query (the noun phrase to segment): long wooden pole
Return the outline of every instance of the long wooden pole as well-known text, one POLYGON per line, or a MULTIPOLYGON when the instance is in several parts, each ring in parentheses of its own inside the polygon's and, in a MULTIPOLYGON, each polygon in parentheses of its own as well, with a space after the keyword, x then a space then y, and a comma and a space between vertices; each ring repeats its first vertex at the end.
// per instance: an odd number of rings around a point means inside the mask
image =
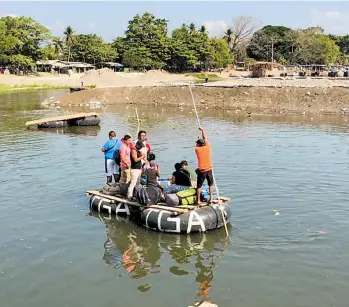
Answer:
POLYGON ((140 122, 138 114, 138 111, 136 107, 135 110, 138 124, 137 131, 137 135, 140 129, 140 122))
MULTIPOLYGON (((217 194, 218 202, 222 216, 224 224, 227 237, 229 237, 229 233, 228 232, 226 219, 224 215, 223 209, 220 198, 219 193, 219 189, 218 189, 214 173, 214 171, 212 168, 212 173, 216 191, 217 194)), ((196 116, 197 121, 199 128, 202 128, 200 122, 198 114, 196 107, 195 100, 193 95, 192 90, 190 85, 188 85, 191 95, 194 108, 196 116)))

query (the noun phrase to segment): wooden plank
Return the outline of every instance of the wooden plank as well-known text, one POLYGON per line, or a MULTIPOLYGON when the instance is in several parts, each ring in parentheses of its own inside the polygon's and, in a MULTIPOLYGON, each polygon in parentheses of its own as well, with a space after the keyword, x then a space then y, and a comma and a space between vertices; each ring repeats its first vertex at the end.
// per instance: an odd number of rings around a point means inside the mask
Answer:
POLYGON ((231 199, 228 197, 220 196, 220 199, 224 201, 228 201, 231 199))
POLYGON ((180 208, 192 210, 200 207, 197 205, 180 205, 176 207, 179 208, 180 208))
POLYGON ((132 206, 139 207, 145 207, 140 204, 141 203, 130 201, 121 197, 114 196, 105 194, 99 191, 95 190, 88 190, 90 191, 86 191, 86 195, 94 195, 118 202, 127 204, 132 206))
POLYGON ((149 205, 151 206, 147 206, 147 208, 154 208, 162 210, 165 210, 173 212, 183 213, 187 213, 189 211, 186 209, 181 209, 177 207, 173 207, 157 205, 149 205))
POLYGON ((31 125, 39 124, 43 124, 48 122, 64 120, 75 119, 82 118, 90 116, 96 116, 99 114, 95 112, 91 112, 89 113, 80 113, 70 114, 54 117, 40 119, 32 121, 29 121, 25 123, 26 126, 31 125))

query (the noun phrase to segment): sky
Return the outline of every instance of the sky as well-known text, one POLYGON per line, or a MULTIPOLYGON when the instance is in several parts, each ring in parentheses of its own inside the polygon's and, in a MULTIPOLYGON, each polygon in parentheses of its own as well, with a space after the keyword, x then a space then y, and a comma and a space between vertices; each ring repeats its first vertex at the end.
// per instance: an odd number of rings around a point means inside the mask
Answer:
POLYGON ((169 31, 185 23, 189 24, 192 22, 199 26, 205 25, 211 36, 221 36, 234 18, 241 15, 254 17, 261 22, 261 26, 270 25, 281 25, 296 28, 304 28, 312 26, 322 26, 326 33, 342 35, 349 34, 349 2, 325 1, 209 1, 202 2, 196 1, 109 1, 105 2, 101 1, 96 2, 88 1, 30 1, 0 1, 0 17, 7 16, 30 16, 50 29, 54 35, 62 36, 65 27, 71 25, 77 33, 97 33, 109 42, 117 36, 123 36, 129 21, 137 13, 141 14, 148 10, 157 17, 169 20, 168 25, 169 31))

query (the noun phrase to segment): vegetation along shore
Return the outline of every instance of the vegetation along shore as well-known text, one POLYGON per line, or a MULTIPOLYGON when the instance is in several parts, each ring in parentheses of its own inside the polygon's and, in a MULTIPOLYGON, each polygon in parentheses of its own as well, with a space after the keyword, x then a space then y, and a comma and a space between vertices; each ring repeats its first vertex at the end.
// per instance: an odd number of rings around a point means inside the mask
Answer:
POLYGON ((167 20, 146 12, 141 15, 137 14, 129 22, 124 37, 117 37, 111 42, 106 42, 99 35, 78 33, 70 26, 65 27, 62 37, 55 36, 45 27, 30 17, 14 17, 8 16, 0 18, 0 92, 85 86, 96 87, 95 90, 82 91, 62 97, 54 104, 62 106, 88 105, 92 102, 99 104, 129 103, 177 105, 186 103, 188 97, 183 87, 173 87, 174 84, 187 83, 204 83, 202 87, 198 87, 195 91, 202 107, 249 109, 250 108, 272 112, 342 113, 341 109, 346 108, 346 102, 348 81, 336 78, 319 80, 307 75, 307 70, 316 70, 319 77, 324 70, 335 69, 340 64, 342 68, 337 76, 345 77, 345 66, 349 64, 349 35, 342 36, 326 34, 321 27, 312 27, 304 29, 292 29, 287 27, 270 25, 264 26, 253 17, 243 16, 236 17, 220 37, 211 37, 205 27, 193 24, 184 24, 169 33, 167 20), (276 79, 270 78, 249 78, 249 66, 261 61, 281 65, 284 72, 293 66, 292 77, 276 79), (65 73, 64 68, 72 67, 71 63, 78 63, 73 67, 78 67, 75 74, 65 73), (298 70, 304 70, 303 78, 299 79, 298 70), (318 88, 313 91, 303 87, 318 88), (39 62, 41 66, 42 72, 38 72, 39 62))

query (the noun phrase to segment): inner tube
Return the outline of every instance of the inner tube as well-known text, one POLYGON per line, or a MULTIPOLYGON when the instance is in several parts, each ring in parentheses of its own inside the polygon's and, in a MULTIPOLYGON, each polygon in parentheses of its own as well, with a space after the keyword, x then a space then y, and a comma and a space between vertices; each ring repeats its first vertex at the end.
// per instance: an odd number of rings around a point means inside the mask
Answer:
MULTIPOLYGON (((146 208, 141 213, 141 222, 143 226, 149 229, 157 231, 175 233, 188 233, 203 232, 220 228, 224 226, 224 221, 222 216, 222 212, 218 204, 213 204, 208 206, 202 207, 196 210, 192 210, 186 213, 181 214, 177 216, 173 216, 171 212, 154 208, 146 208)), ((227 223, 229 222, 231 215, 231 209, 227 202, 222 203, 222 209, 227 223)))
POLYGON ((87 116, 87 117, 75 119, 72 119, 68 120, 68 125, 71 126, 95 126, 99 125, 100 121, 100 119, 96 116, 87 116))
POLYGON ((129 216, 135 213, 139 213, 139 209, 136 207, 123 203, 118 203, 113 200, 111 200, 96 195, 92 195, 90 199, 90 208, 91 210, 95 210, 99 212, 103 212, 108 214, 111 215, 129 216))
POLYGON ((59 121, 54 121, 42 124, 40 124, 39 123, 38 128, 52 128, 67 127, 69 126, 68 122, 65 120, 61 120, 59 121))
POLYGON ((87 116, 87 117, 76 119, 62 120, 58 121, 54 121, 38 125, 39 128, 58 128, 63 127, 82 126, 97 126, 100 124, 100 120, 101 119, 96 116, 87 116))

